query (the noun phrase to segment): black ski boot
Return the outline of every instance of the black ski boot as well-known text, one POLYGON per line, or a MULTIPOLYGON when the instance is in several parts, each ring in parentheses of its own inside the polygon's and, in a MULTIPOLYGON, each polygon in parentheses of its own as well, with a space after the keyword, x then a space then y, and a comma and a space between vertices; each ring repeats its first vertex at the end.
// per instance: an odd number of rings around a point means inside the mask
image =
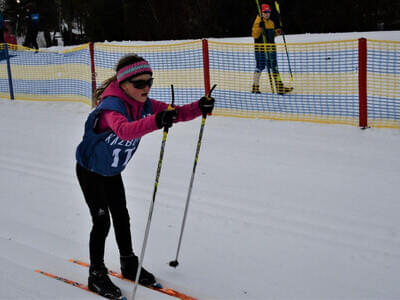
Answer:
MULTIPOLYGON (((122 256, 120 257, 121 267, 121 272, 123 276, 124 277, 131 280, 135 281, 136 279, 136 275, 139 263, 138 262, 138 258, 136 255, 132 254, 128 256, 122 256)), ((144 269, 142 265, 140 276, 139 279, 139 283, 146 286, 151 286, 156 284, 157 283, 155 278, 154 275, 149 272, 145 269, 144 269)))
POLYGON ((252 87, 252 93, 255 93, 260 94, 259 85, 253 84, 252 87))
POLYGON ((90 290, 103 296, 110 299, 126 299, 122 295, 121 291, 118 287, 114 285, 108 276, 108 271, 104 264, 99 266, 91 266, 89 270, 88 286, 90 290))
POLYGON ((276 84, 277 93, 280 95, 283 95, 288 93, 292 91, 293 89, 293 87, 285 87, 284 85, 281 81, 277 81, 276 84))

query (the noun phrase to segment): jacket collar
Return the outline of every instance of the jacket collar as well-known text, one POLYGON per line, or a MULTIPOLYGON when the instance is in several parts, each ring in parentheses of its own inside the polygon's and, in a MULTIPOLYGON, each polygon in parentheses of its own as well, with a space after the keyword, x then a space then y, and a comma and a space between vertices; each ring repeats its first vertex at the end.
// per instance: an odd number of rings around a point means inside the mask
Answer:
POLYGON ((101 100, 102 100, 107 97, 111 96, 120 98, 130 109, 131 110, 136 112, 141 110, 144 104, 133 99, 126 94, 120 87, 117 81, 112 81, 107 87, 104 91, 101 96, 101 100))

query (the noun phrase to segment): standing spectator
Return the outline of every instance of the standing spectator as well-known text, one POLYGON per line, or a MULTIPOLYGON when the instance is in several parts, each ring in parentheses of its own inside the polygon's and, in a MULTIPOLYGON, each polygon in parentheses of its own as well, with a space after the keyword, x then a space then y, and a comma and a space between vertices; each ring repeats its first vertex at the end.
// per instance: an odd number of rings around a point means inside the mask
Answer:
POLYGON ((39 13, 35 10, 34 10, 32 6, 28 6, 26 10, 26 14, 25 19, 27 28, 25 40, 23 44, 26 47, 32 48, 39 49, 37 41, 37 37, 39 29, 39 13))
POLYGON ((5 24, 3 16, 1 10, 0 12, 0 43, 4 43, 5 42, 4 38, 5 24))
POLYGON ((281 95, 285 94, 293 90, 292 88, 285 87, 281 80, 278 68, 276 47, 275 42, 275 36, 280 35, 281 33, 281 29, 275 29, 275 23, 270 19, 271 13, 271 7, 267 4, 261 4, 262 18, 257 15, 252 27, 252 36, 255 42, 255 50, 256 68, 254 74, 252 93, 260 93, 259 84, 261 73, 266 67, 271 71, 274 80, 277 93, 281 95), (267 46, 264 46, 263 35, 265 33, 267 46))

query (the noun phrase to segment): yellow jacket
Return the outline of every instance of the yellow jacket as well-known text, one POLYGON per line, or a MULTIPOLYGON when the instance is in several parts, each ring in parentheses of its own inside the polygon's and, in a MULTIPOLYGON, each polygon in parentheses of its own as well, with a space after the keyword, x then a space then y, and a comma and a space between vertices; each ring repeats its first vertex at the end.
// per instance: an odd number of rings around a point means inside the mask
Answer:
MULTIPOLYGON (((263 18, 264 23, 265 25, 266 33, 267 43, 274 43, 274 40, 275 36, 279 35, 279 30, 277 30, 276 31, 274 22, 270 19, 266 20, 268 19, 263 18)), ((258 26, 261 20, 260 16, 257 16, 253 24, 252 29, 252 37, 255 39, 255 43, 263 43, 262 30, 262 28, 258 26)))

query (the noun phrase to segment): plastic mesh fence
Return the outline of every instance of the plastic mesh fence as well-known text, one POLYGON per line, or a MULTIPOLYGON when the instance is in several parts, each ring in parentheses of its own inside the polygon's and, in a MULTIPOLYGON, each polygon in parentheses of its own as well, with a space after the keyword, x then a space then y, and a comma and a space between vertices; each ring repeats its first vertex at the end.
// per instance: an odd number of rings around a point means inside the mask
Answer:
POLYGON ((368 103, 368 124, 372 127, 400 127, 400 42, 367 40, 367 47, 368 51, 367 60, 367 71, 368 103))
MULTIPOLYGON (((73 49, 59 52, 44 50, 36 50, 27 48, 20 46, 10 45, 8 50, 11 67, 12 80, 15 99, 30 100, 37 100, 78 101, 90 103, 91 94, 90 75, 91 77, 89 49, 87 44, 73 49)), ((1 75, 0 76, 0 97, 9 98, 9 93, 8 76, 6 66, 6 59, 1 59, 0 64, 1 75)))
MULTIPOLYGON (((252 88, 254 73, 256 66, 254 44, 232 44, 216 42, 209 42, 211 81, 219 83, 216 95, 222 108, 220 112, 225 115, 291 120, 356 124, 358 119, 358 44, 356 40, 337 42, 293 44, 287 44, 288 55, 287 57, 284 44, 276 44, 276 53, 278 69, 283 85, 295 88, 290 94, 280 95, 272 92, 271 85, 275 81, 272 75, 271 81, 266 68, 261 74, 260 83, 260 94, 252 93, 252 88)), ((267 48, 267 52, 272 50, 267 48)))
MULTIPOLYGON (((154 83, 150 97, 171 103, 171 83, 175 89, 176 103, 180 105, 188 103, 203 96, 205 91, 205 73, 210 75, 210 84, 219 84, 213 94, 216 99, 215 115, 317 122, 358 125, 360 113, 359 108, 360 95, 359 88, 359 40, 354 40, 312 43, 296 43, 269 45, 264 45, 268 58, 271 53, 276 57, 275 75, 279 71, 279 76, 285 86, 295 88, 290 93, 283 95, 276 94, 276 86, 272 70, 271 82, 266 68, 261 72, 260 83, 260 94, 252 93, 252 88, 256 63, 255 45, 251 43, 228 43, 213 41, 208 41, 209 70, 204 68, 202 40, 189 42, 155 45, 127 46, 114 44, 98 43, 94 44, 94 61, 97 86, 113 75, 116 63, 125 54, 136 53, 148 60, 153 68, 154 83)), ((92 93, 91 55, 88 44, 64 51, 35 50, 9 44, 8 51, 15 99, 65 101, 77 101, 92 104, 92 93)), ((400 42, 367 40, 367 105, 369 126, 400 128, 400 95, 399 91, 400 63, 400 42)), ((9 81, 4 44, 0 44, 0 98, 10 98, 9 81)))
POLYGON ((190 103, 204 95, 203 62, 202 46, 201 41, 165 45, 147 46, 125 46, 105 44, 95 44, 94 50, 94 54, 96 69, 96 83, 98 87, 102 82, 115 74, 115 67, 119 59, 123 56, 130 53, 136 53, 149 61, 153 71, 154 83, 151 92, 151 97, 169 103, 171 102, 171 84, 174 85, 175 97, 175 104, 180 105, 190 103))

